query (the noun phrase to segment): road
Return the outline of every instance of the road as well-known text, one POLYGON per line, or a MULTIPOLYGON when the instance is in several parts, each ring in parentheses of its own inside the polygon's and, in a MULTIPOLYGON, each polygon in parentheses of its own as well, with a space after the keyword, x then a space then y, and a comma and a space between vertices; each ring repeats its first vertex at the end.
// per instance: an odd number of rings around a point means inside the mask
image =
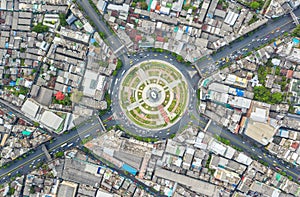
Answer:
POLYGON ((110 29, 102 19, 95 11, 91 5, 90 5, 89 1, 85 0, 77 0, 76 3, 80 5, 83 9, 85 13, 94 23, 98 30, 99 31, 104 32, 106 36, 106 43, 109 43, 110 46, 117 56, 121 56, 126 53, 127 53, 127 49, 126 46, 124 46, 120 40, 116 35, 112 33, 110 29))
MULTIPOLYGON (((211 66, 221 59, 228 56, 236 51, 246 47, 250 50, 257 47, 274 38, 295 27, 290 16, 283 16, 280 20, 272 21, 249 36, 242 40, 225 47, 220 51, 197 63, 201 70, 205 71, 205 65, 211 66), (269 36, 267 40, 263 41, 251 41, 254 39, 265 39, 266 36, 269 36), (278 32, 272 33, 278 27, 282 28, 278 32)), ((232 144, 243 149, 243 151, 253 156, 259 156, 265 161, 269 163, 271 168, 279 167, 285 171, 289 175, 298 180, 300 173, 299 169, 290 167, 275 157, 267 154, 264 150, 254 146, 247 141, 243 142, 241 136, 235 135, 212 123, 208 130, 213 134, 219 134, 220 136, 230 140, 232 144), (251 149, 248 147, 254 147, 251 149)), ((62 135, 52 143, 48 142, 45 144, 52 155, 58 151, 65 151, 68 147, 66 146, 61 148, 62 144, 67 143, 70 145, 75 146, 80 144, 81 139, 88 135, 97 135, 97 130, 101 127, 96 117, 92 117, 90 121, 85 123, 75 130, 71 131, 67 134, 62 135)), ((85 12, 97 26, 98 30, 103 32, 107 35, 109 35, 106 40, 117 54, 125 63, 123 70, 129 67, 128 60, 124 55, 127 51, 117 36, 111 33, 109 29, 106 25, 96 13, 88 2, 84 0, 77 0, 77 2, 84 8, 85 12)), ((30 165, 36 165, 37 162, 45 161, 45 156, 41 149, 37 148, 34 152, 21 160, 17 160, 10 165, 9 167, 0 169, 0 184, 16 174, 21 173, 26 173, 31 170, 30 165)), ((203 126, 207 124, 207 119, 203 117, 198 118, 195 108, 197 100, 195 99, 191 101, 192 107, 187 112, 186 120, 195 121, 194 123, 203 126)), ((172 61, 168 58, 164 58, 165 54, 156 56, 154 54, 148 53, 152 55, 140 58, 134 58, 135 63, 152 58, 163 59, 168 61, 172 61)), ((122 69, 112 81, 112 85, 116 79, 121 79, 122 69)), ((187 72, 187 70, 192 68, 183 67, 180 65, 180 70, 187 72)), ((198 79, 191 79, 191 85, 193 86, 198 79)), ((297 9, 294 13, 299 17, 300 13, 300 9, 297 9)), ((157 134, 160 139, 166 135, 164 134, 157 134)), ((14 113, 24 116, 18 112, 14 108, 14 113)), ((117 122, 110 121, 106 124, 114 124, 117 122)), ((30 122, 33 122, 31 120, 25 117, 24 119, 30 122)), ((175 128, 170 134, 177 131, 175 128)), ((113 113, 106 115, 106 118, 113 113)), ((175 60, 173 64, 177 64, 175 60)), ((112 92, 117 90, 112 89, 112 92)), ((184 120, 182 123, 186 123, 184 120)))
MULTIPOLYGON (((45 144, 51 156, 54 156, 57 152, 61 151, 63 152, 72 147, 76 147, 80 149, 82 148, 81 143, 82 139, 86 138, 90 136, 95 137, 99 135, 99 129, 101 129, 101 125, 96 116, 92 117, 84 123, 80 125, 77 129, 72 130, 68 133, 64 134, 59 137, 54 139, 53 143, 47 142, 45 144)), ((19 174, 26 174, 38 165, 38 163, 42 163, 46 162, 46 157, 44 153, 39 146, 33 153, 29 153, 27 157, 20 160, 15 160, 11 165, 6 168, 0 169, 0 184, 1 184, 9 180, 10 178, 19 174)), ((149 192, 156 196, 163 196, 159 193, 138 180, 134 177, 129 175, 125 173, 120 169, 115 168, 110 166, 110 168, 118 172, 122 176, 133 180, 136 184, 141 186, 149 192)), ((94 157, 95 156, 90 154, 89 156, 94 157)))
POLYGON ((217 125, 213 120, 207 130, 207 132, 212 134, 213 135, 218 135, 223 138, 228 139, 229 139, 231 144, 242 149, 243 152, 255 159, 261 160, 266 162, 270 165, 268 166, 277 172, 276 167, 280 168, 283 171, 289 176, 292 176, 294 181, 299 182, 300 175, 300 171, 299 167, 296 167, 287 162, 286 162, 271 154, 262 146, 257 146, 257 144, 254 144, 253 140, 252 140, 245 136, 241 135, 234 134, 218 125, 217 125))
POLYGON ((165 139, 169 136, 179 131, 188 125, 194 125, 199 127, 203 129, 208 121, 206 118, 201 117, 196 106, 198 101, 196 94, 197 85, 200 78, 195 68, 191 66, 186 66, 176 61, 174 57, 169 54, 165 53, 159 53, 148 51, 132 55, 128 59, 129 62, 132 61, 132 63, 125 64, 118 73, 116 77, 112 81, 111 86, 109 92, 111 92, 112 101, 111 112, 102 117, 102 119, 108 127, 118 124, 123 128, 131 133, 144 137, 150 137, 160 139, 165 139), (185 113, 183 113, 181 118, 179 121, 169 128, 163 129, 158 131, 154 130, 144 129, 130 122, 124 114, 119 104, 119 93, 120 85, 122 78, 126 73, 127 70, 132 66, 143 61, 153 60, 151 59, 156 59, 166 61, 170 63, 180 70, 184 76, 188 83, 189 99, 187 109, 185 113))
POLYGON ((137 179, 131 174, 130 173, 126 173, 122 170, 114 166, 111 166, 111 165, 108 167, 107 166, 105 163, 107 163, 103 158, 95 157, 95 155, 88 153, 86 153, 89 157, 95 160, 100 160, 100 164, 101 166, 104 165, 104 166, 113 170, 114 171, 115 171, 121 176, 131 180, 133 179, 135 184, 138 186, 140 186, 148 192, 152 194, 154 196, 160 197, 164 197, 166 195, 161 195, 159 191, 157 191, 153 188, 148 186, 144 183, 137 179))
MULTIPOLYGON (((69 143, 69 144, 73 143, 72 147, 73 146, 79 145, 81 141, 81 139, 84 139, 86 135, 97 135, 97 130, 102 128, 101 127, 97 117, 93 117, 83 124, 78 128, 70 131, 70 132, 53 139, 53 143, 47 142, 45 144, 49 152, 53 155, 54 152, 63 151, 71 147, 64 146, 66 147, 60 148, 61 145, 65 143, 69 143)), ((26 173, 30 171, 30 167, 29 167, 33 161, 38 161, 36 160, 40 159, 40 162, 47 160, 40 146, 35 149, 33 153, 31 153, 27 154, 27 157, 22 159, 23 160, 15 160, 15 161, 11 163, 11 165, 6 168, 4 168, 0 169, 0 183, 4 182, 6 179, 13 175, 18 173, 17 170, 20 173, 26 173)), ((34 165, 38 162, 35 162, 35 163, 31 165, 34 165)))
MULTIPOLYGON (((271 20, 265 25, 261 27, 254 32, 250 36, 245 36, 243 40, 238 39, 234 42, 229 45, 223 47, 215 53, 202 58, 196 64, 200 71, 202 76, 207 76, 211 73, 219 68, 222 64, 216 65, 216 62, 221 62, 222 58, 230 57, 230 54, 233 54, 239 51, 244 54, 264 44, 269 42, 271 40, 280 36, 286 32, 290 32, 295 26, 292 19, 291 15, 286 15, 279 18, 280 19, 271 20), (242 52, 241 49, 249 49, 242 52), (277 31, 278 27, 281 29, 277 31)), ((294 11, 295 14, 298 18, 300 15, 300 7, 294 11)), ((230 61, 234 62, 235 60, 230 61)))

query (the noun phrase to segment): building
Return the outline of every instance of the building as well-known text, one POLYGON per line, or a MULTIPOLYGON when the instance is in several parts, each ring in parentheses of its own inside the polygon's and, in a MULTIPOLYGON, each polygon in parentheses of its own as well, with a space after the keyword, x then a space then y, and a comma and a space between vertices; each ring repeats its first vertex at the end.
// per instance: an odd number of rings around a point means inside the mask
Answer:
POLYGON ((40 122, 44 125, 52 129, 57 130, 59 128, 63 121, 63 118, 60 117, 54 113, 50 111, 44 111, 41 116, 40 122))
POLYGON ((300 62, 300 49, 298 48, 293 48, 290 54, 291 55, 289 55, 285 58, 291 61, 294 62, 295 62, 299 64, 300 62))
POLYGON ((156 168, 155 171, 155 176, 163 178, 169 180, 177 180, 175 181, 179 184, 181 184, 187 187, 191 190, 200 194, 211 197, 216 196, 217 196, 217 186, 207 182, 197 179, 196 179, 169 171, 164 169, 158 168, 156 168))
POLYGON ((30 117, 35 118, 39 109, 39 105, 29 99, 27 99, 21 108, 22 113, 23 112, 30 117))
POLYGON ((57 196, 62 196, 75 197, 78 185, 77 183, 70 182, 66 181, 63 181, 59 186, 57 196))

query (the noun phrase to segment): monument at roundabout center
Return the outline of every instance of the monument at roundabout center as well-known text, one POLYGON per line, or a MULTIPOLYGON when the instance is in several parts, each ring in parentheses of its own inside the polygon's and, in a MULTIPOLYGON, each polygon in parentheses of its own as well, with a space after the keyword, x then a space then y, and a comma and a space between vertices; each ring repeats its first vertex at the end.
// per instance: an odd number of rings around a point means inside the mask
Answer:
POLYGON ((149 130, 158 130, 170 127, 180 120, 181 116, 185 111, 187 107, 189 98, 188 84, 187 84, 186 80, 180 71, 173 65, 167 62, 159 60, 152 60, 148 61, 145 61, 133 66, 127 71, 120 84, 119 99, 121 108, 130 122, 141 128, 149 130))

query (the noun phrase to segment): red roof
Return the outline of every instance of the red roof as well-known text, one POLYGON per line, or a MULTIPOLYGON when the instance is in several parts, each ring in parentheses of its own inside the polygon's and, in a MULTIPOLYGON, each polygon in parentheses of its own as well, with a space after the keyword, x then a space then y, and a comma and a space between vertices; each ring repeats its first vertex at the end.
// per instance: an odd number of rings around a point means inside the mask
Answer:
POLYGON ((157 36, 156 39, 156 41, 163 42, 164 42, 164 38, 159 36, 157 36))
POLYGON ((289 80, 290 79, 293 77, 293 70, 288 70, 286 76, 289 80))
POLYGON ((65 96, 62 92, 58 91, 60 92, 58 92, 55 94, 56 100, 64 100, 65 96))
POLYGON ((142 36, 140 35, 136 35, 135 40, 137 42, 141 40, 142 40, 142 36))
POLYGON ((299 143, 295 142, 293 142, 291 146, 293 149, 298 149, 299 145, 299 143))

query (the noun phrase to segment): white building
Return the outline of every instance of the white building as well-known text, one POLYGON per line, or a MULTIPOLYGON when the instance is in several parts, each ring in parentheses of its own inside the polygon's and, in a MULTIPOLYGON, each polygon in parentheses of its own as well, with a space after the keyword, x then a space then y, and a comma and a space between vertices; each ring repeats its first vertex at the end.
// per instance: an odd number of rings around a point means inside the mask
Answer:
POLYGON ((286 57, 287 59, 293 62, 300 63, 300 49, 298 48, 293 48, 292 52, 286 57))

